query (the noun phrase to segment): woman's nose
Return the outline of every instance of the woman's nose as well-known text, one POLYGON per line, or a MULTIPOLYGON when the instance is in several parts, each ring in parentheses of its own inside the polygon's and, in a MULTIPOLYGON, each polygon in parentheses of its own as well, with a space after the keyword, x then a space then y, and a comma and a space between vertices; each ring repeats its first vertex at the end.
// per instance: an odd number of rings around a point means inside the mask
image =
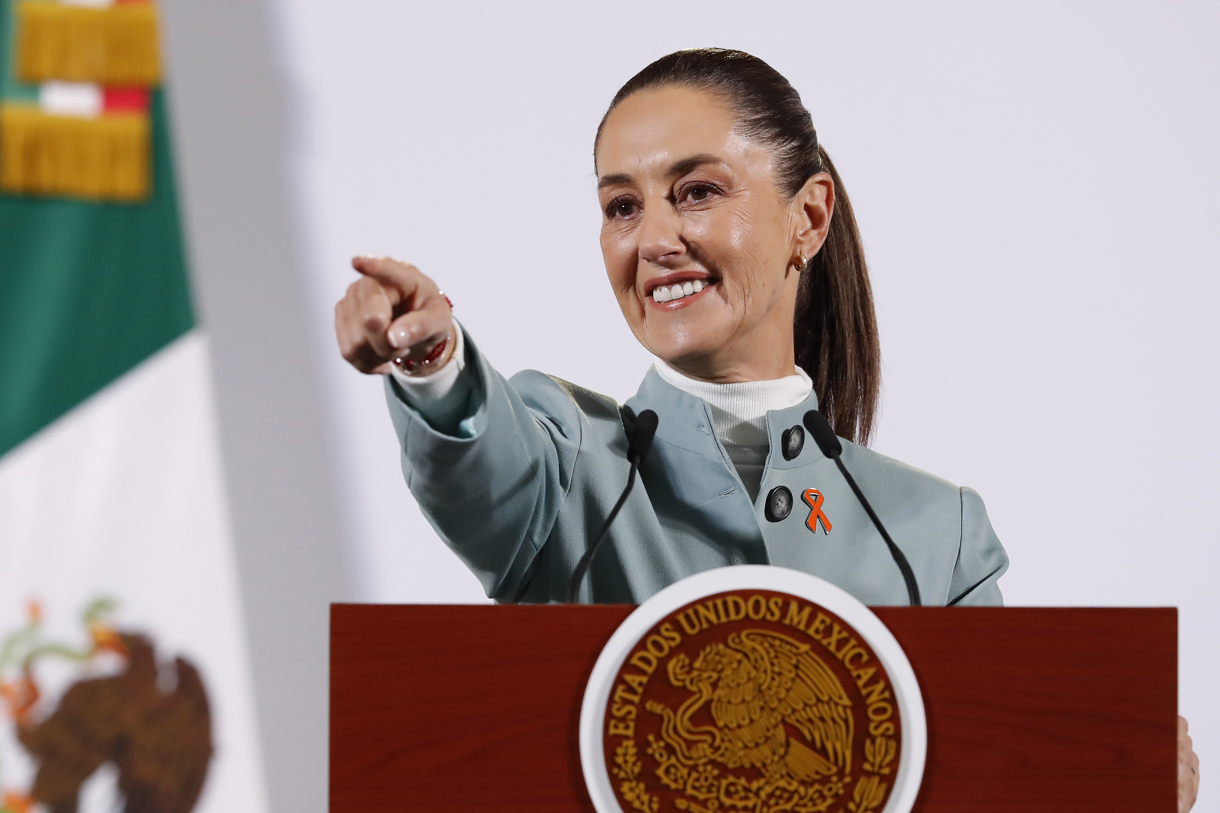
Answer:
POLYGON ((638 233, 638 249, 640 257, 648 262, 663 266, 670 264, 678 257, 685 253, 685 245, 681 238, 682 228, 681 218, 670 206, 663 204, 656 204, 644 208, 638 233))

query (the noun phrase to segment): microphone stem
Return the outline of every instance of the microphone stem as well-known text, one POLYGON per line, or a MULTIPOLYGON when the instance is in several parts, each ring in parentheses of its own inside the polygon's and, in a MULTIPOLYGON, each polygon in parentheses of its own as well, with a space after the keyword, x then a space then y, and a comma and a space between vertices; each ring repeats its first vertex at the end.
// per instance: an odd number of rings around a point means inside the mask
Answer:
POLYGON ((899 568, 905 581, 911 606, 921 606, 921 598, 918 586, 911 568, 903 552, 893 541, 861 490, 839 457, 835 456, 834 460, 840 471, 886 543, 892 556, 899 568))
POLYGON ((590 566, 592 561, 611 525, 625 503, 633 487, 640 460, 636 458, 631 460, 630 470, 627 484, 619 499, 605 520, 598 533, 595 541, 583 555, 570 578, 566 598, 566 603, 575 603, 579 588, 584 577, 590 566))

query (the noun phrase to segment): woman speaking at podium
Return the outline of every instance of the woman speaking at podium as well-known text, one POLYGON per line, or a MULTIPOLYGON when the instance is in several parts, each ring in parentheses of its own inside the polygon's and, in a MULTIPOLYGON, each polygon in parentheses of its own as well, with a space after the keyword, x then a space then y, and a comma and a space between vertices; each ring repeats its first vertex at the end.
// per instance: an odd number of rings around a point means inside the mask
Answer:
POLYGON ((866 449, 879 392, 879 350, 869 278, 850 202, 795 88, 765 62, 740 51, 703 49, 670 54, 645 68, 618 91, 594 141, 603 256, 612 291, 635 337, 659 359, 626 405, 532 370, 504 379, 452 317, 450 304, 433 279, 411 265, 385 258, 355 258, 360 277, 336 306, 336 333, 343 356, 362 372, 383 374, 407 483, 435 530, 476 574, 489 597, 502 602, 563 601, 572 575, 629 481, 628 442, 635 416, 652 409, 658 418, 654 444, 575 597, 584 602, 637 603, 688 574, 732 564, 772 564, 808 572, 836 584, 871 606, 912 602, 911 577, 923 604, 1001 604, 998 580, 1009 563, 978 494, 866 449), (892 540, 893 550, 835 465, 820 449, 804 420, 816 408, 843 440, 841 459, 892 540))
MULTIPOLYGON (((343 356, 361 372, 383 374, 407 484, 435 529, 479 578, 488 596, 500 602, 564 601, 636 603, 689 574, 732 564, 773 564, 812 573, 845 589, 867 604, 999 605, 998 580, 1009 563, 977 493, 866 449, 879 392, 879 348, 868 274, 848 196, 794 87, 763 61, 737 50, 701 49, 668 54, 636 75, 615 95, 594 140, 603 257, 612 290, 635 337, 658 359, 627 404, 532 370, 501 377, 451 315, 452 305, 433 280, 411 265, 386 258, 355 258, 359 277, 336 307, 336 332, 343 356), (639 439, 647 410, 656 413, 652 448, 639 439)), ((1189 810, 1198 788, 1198 759, 1179 720, 1179 809, 1189 810)))

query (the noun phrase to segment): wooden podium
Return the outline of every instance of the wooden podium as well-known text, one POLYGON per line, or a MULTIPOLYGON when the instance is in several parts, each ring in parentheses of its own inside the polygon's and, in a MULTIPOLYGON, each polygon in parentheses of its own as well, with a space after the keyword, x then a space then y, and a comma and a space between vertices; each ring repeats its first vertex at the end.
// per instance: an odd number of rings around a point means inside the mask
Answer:
MULTIPOLYGON (((593 812, 581 773, 576 731, 585 682, 602 647, 633 606, 511 606, 333 605, 331 614, 330 809, 333 813, 488 811, 532 813, 593 812)), ((929 728, 927 765, 916 810, 925 813, 1090 813, 1173 813, 1176 807, 1177 610, 1173 609, 874 608, 907 653, 923 691, 929 728)))

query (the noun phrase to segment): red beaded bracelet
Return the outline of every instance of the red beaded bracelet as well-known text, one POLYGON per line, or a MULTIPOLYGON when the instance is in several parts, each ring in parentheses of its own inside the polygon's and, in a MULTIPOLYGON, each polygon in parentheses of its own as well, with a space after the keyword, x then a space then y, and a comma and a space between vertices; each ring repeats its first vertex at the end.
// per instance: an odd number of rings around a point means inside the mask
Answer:
MULTIPOLYGON (((446 335, 442 340, 431 349, 425 358, 417 361, 404 357, 394 359, 394 364, 406 374, 414 376, 424 374, 428 368, 443 356, 450 340, 450 336, 446 335)), ((453 307, 452 302, 444 292, 438 290, 439 295, 445 300, 451 311, 453 307)))
POLYGON ((395 364, 405 373, 409 375, 418 375, 442 357, 449 343, 449 337, 447 336, 432 348, 426 357, 418 361, 403 357, 395 359, 395 364))

